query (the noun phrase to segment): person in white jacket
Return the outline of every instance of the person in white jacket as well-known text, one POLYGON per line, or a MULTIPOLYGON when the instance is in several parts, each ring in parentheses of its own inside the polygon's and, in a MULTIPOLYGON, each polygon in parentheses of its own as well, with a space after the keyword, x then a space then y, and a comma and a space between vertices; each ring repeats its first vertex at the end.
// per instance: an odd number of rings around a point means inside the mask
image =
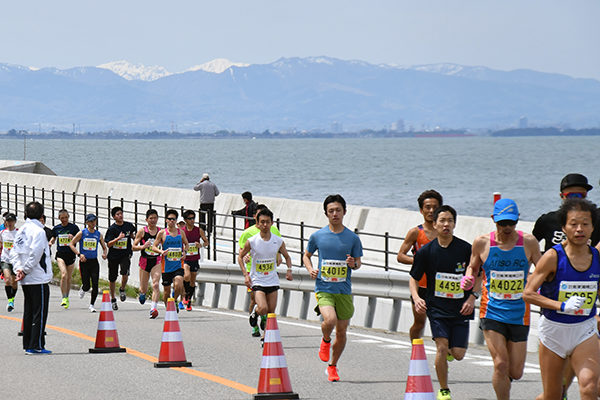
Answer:
POLYGON ((48 312, 49 290, 49 283, 52 279, 52 270, 49 247, 44 228, 40 221, 44 213, 44 206, 38 202, 30 202, 26 207, 25 214, 27 219, 16 237, 11 254, 11 258, 17 281, 21 285, 24 296, 23 337, 23 346, 27 355, 44 354, 51 354, 51 351, 45 349, 45 339, 44 334, 48 312))

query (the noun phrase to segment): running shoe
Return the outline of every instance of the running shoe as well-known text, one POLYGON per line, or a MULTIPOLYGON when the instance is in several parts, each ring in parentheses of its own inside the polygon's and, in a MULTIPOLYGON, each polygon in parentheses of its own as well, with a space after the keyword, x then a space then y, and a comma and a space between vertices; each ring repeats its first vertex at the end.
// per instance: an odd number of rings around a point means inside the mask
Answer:
POLYGON ((324 362, 328 362, 330 357, 330 354, 331 342, 328 343, 324 341, 323 337, 322 339, 319 351, 319 358, 324 362))
POLYGON ((256 326, 254 327, 253 328, 252 336, 255 337, 259 337, 261 336, 259 328, 256 326))
POLYGON ((68 306, 67 305, 67 301, 68 301, 66 297, 63 297, 61 301, 61 306, 65 308, 65 310, 68 306))
POLYGON ((48 355, 52 354, 52 351, 44 349, 29 349, 24 353, 27 355, 48 355))
POLYGON ((120 299, 123 303, 126 299, 126 293, 124 289, 123 288, 119 288, 119 291, 120 299))
POLYGON ((183 302, 180 301, 178 305, 178 308, 181 310, 183 310, 185 307, 183 303, 183 302))
POLYGON ((189 299, 188 301, 187 296, 184 296, 184 298, 182 300, 183 305, 186 306, 187 306, 188 302, 189 304, 189 299))
POLYGON ((89 312, 92 313, 96 313, 96 310, 92 304, 90 304, 89 307, 89 312))
POLYGON ((78 292, 80 300, 81 298, 82 300, 85 296, 85 292, 86 293, 83 289, 82 287, 81 287, 78 292))
POLYGON ((14 301, 9 301, 6 307, 8 312, 12 312, 14 309, 14 301))
POLYGON ((454 361, 455 358, 449 353, 448 353, 446 357, 447 361, 450 362, 454 361))
POLYGON ((141 293, 139 296, 139 301, 141 305, 144 305, 146 300, 146 295, 145 293, 141 293))
POLYGON ((263 315, 261 317, 260 328, 264 331, 266 326, 267 318, 267 316, 263 315))
POLYGON ((150 319, 156 319, 158 317, 159 313, 157 310, 158 309, 151 309, 150 312, 150 319))
POLYGON ((192 311, 192 302, 190 301, 189 300, 185 306, 185 309, 188 311, 192 311))
POLYGON ((328 376, 328 380, 331 382, 336 382, 340 380, 338 373, 337 367, 335 366, 328 365, 327 370, 326 368, 325 372, 328 376))
POLYGON ((258 317, 256 313, 256 304, 249 317, 249 320, 250 326, 255 327, 257 327, 257 319, 258 317))
POLYGON ((440 389, 437 396, 437 400, 451 400, 451 394, 449 389, 440 389))
POLYGON ((114 311, 118 310, 118 306, 117 303, 116 298, 112 298, 111 300, 112 308, 114 311))

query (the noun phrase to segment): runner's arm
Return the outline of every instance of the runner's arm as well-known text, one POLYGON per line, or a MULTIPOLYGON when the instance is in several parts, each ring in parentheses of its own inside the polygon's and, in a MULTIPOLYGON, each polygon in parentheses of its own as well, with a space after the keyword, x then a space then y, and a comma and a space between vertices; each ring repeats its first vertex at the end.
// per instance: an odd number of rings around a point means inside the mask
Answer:
POLYGON ((203 242, 202 246, 204 247, 208 247, 209 243, 204 230, 201 228, 199 228, 200 234, 200 236, 203 242))
POLYGON ((69 246, 72 252, 77 255, 79 256, 81 254, 77 252, 76 245, 80 240, 82 236, 82 232, 80 230, 72 239, 69 244, 69 246))
POLYGON ((409 283, 409 287, 413 301, 415 305, 415 309, 418 313, 423 314, 425 313, 427 308, 425 300, 421 298, 418 293, 419 286, 417 280, 411 276, 409 283))
POLYGON ((524 234, 524 239, 525 249, 526 253, 529 253, 528 261, 535 266, 537 265, 542 256, 540 249, 539 243, 534 235, 524 234))
POLYGON ((243 259, 245 255, 249 253, 251 248, 250 243, 246 242, 243 248, 238 256, 238 263, 241 269, 244 276, 245 281, 245 285, 249 288, 251 288, 252 284, 250 276, 246 268, 246 266, 243 259))
POLYGON ((413 261, 413 257, 407 254, 414 245, 417 239, 419 231, 418 227, 414 227, 409 230, 404 241, 401 246, 397 256, 397 262, 408 265, 412 265, 413 261))
POLYGON ((146 247, 142 246, 139 246, 139 244, 143 238, 144 234, 144 230, 142 227, 136 234, 136 235, 132 244, 132 250, 135 251, 140 251, 144 249, 146 247))
POLYGON ((481 274, 479 274, 481 266, 483 265, 482 256, 485 250, 487 240, 485 236, 480 236, 475 239, 472 247, 472 251, 469 264, 465 272, 465 277, 463 278, 464 284, 460 286, 466 286, 470 288, 475 284, 476 278, 481 274))
POLYGON ((105 261, 107 259, 107 255, 108 249, 103 236, 104 235, 100 234, 100 243, 103 249, 103 253, 102 257, 105 261))
POLYGON ((556 251, 548 251, 542 256, 528 280, 523 293, 523 300, 531 304, 537 305, 544 308, 555 310, 560 310, 562 302, 550 299, 538 293, 538 290, 543 283, 552 279, 556 272, 558 258, 556 251))
POLYGON ((282 241, 282 244, 279 250, 278 255, 280 255, 284 257, 286 261, 287 266, 286 279, 290 281, 293 280, 292 273, 292 262, 291 258, 288 253, 284 243, 282 241))
POLYGON ((152 251, 158 253, 162 255, 163 254, 163 250, 161 250, 158 246, 162 244, 164 240, 164 234, 166 230, 161 230, 158 234, 156 238, 151 247, 152 251))
POLYGON ((303 262, 305 267, 309 273, 311 278, 312 279, 316 279, 318 276, 318 269, 314 269, 311 260, 313 253, 311 253, 307 251, 306 250, 303 256, 303 262))

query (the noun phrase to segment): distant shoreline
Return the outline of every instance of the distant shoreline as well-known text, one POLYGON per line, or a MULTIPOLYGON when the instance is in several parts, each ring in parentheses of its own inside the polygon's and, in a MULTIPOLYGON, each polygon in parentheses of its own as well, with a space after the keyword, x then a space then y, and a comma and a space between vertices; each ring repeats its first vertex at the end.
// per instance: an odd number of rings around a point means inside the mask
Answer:
POLYGON ((328 133, 306 132, 287 132, 283 133, 266 131, 261 133, 243 133, 232 131, 220 131, 213 133, 191 133, 169 132, 145 132, 131 133, 116 131, 111 131, 76 133, 60 131, 45 133, 10 130, 6 133, 0 135, 0 139, 64 139, 84 140, 89 139, 217 139, 306 139, 357 138, 438 138, 443 137, 450 138, 472 137, 476 136, 487 137, 529 137, 534 136, 538 137, 559 136, 600 136, 600 128, 579 129, 539 128, 525 128, 521 129, 509 129, 497 131, 475 132, 464 130, 442 130, 402 132, 365 130, 358 132, 328 133))

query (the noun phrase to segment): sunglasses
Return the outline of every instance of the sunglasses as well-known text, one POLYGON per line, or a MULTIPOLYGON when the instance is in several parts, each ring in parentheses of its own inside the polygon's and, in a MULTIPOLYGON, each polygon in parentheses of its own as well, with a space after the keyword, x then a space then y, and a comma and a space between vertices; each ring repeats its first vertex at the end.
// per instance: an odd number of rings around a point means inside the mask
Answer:
POLYGON ((175 219, 177 218, 173 218, 167 217, 166 220, 173 221, 177 220, 175 219))
POLYGON ((500 227, 504 227, 513 226, 517 224, 518 220, 500 220, 502 221, 498 221, 497 223, 500 227))
POLYGON ((563 193, 563 196, 567 198, 586 198, 587 194, 587 192, 569 192, 567 193, 563 193))
POLYGON ((189 217, 187 218, 185 219, 187 220, 195 220, 195 217, 189 217))

